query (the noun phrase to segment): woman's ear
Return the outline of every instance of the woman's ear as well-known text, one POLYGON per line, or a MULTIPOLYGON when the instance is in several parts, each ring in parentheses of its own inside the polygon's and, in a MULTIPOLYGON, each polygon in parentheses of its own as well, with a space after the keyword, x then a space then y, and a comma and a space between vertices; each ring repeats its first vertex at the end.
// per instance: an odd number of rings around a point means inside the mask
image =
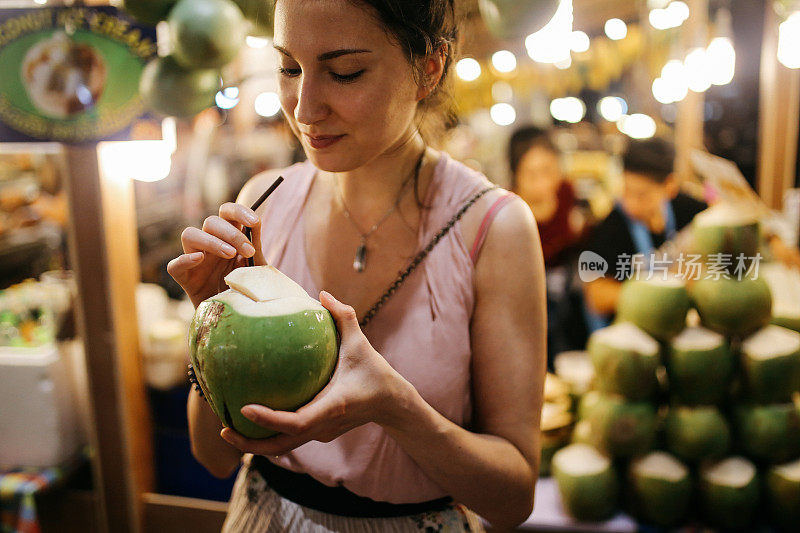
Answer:
POLYGON ((424 68, 423 73, 422 85, 418 88, 417 97, 417 102, 423 99, 434 91, 441 79, 444 73, 444 69, 446 62, 448 44, 443 44, 433 53, 424 58, 423 63, 424 68))

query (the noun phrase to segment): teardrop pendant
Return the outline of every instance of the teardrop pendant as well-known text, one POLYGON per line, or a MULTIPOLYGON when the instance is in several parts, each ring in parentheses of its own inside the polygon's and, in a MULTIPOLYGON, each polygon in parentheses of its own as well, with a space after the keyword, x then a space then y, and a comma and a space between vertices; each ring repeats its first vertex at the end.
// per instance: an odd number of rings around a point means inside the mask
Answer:
POLYGON ((362 241, 361 245, 357 249, 353 264, 354 270, 359 273, 364 271, 366 264, 366 244, 362 241))

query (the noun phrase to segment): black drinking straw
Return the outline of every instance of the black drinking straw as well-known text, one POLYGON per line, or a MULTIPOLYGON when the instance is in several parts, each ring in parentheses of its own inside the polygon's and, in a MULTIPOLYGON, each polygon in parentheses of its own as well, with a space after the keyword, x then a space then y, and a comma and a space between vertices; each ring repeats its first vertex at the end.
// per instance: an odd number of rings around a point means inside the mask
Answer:
MULTIPOLYGON (((256 211, 285 179, 280 175, 276 180, 258 199, 251 207, 252 211, 256 211)), ((244 233, 248 240, 252 242, 252 231, 250 227, 244 227, 244 233)), ((254 257, 250 257, 246 259, 249 267, 254 266, 254 257)))

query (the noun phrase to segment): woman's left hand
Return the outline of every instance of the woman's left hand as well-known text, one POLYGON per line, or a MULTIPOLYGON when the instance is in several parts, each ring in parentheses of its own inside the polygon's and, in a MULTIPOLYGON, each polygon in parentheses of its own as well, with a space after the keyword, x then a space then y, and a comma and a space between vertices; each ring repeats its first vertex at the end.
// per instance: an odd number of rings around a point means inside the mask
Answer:
POLYGON ((324 290, 320 295, 321 304, 329 310, 337 326, 341 338, 337 366, 329 383, 312 401, 294 412, 273 410, 263 405, 251 404, 242 408, 241 413, 256 424, 280 432, 280 434, 266 439, 250 440, 229 427, 221 431, 221 437, 243 452, 271 456, 282 455, 310 441, 329 442, 350 430, 370 422, 382 424, 389 422, 398 403, 396 399, 410 386, 369 343, 360 328, 353 308, 340 302, 324 290))

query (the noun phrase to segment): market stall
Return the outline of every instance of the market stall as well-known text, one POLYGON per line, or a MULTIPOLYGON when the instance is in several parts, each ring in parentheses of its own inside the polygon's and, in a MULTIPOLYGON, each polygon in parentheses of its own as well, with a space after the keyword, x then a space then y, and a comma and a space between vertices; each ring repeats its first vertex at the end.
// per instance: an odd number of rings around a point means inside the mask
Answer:
MULTIPOLYGON (((535 0, 456 0, 460 22, 450 114, 432 144, 524 198, 538 222, 546 274, 549 347, 541 424, 541 464, 533 512, 519 531, 625 531, 699 528, 792 531, 800 527, 800 175, 798 148, 800 125, 800 4, 791 0, 535 0), (600 237, 616 216, 625 241, 600 237), (633 190, 662 199, 636 210, 633 190)), ((218 531, 225 517, 235 474, 215 478, 193 456, 186 405, 193 391, 185 367, 192 362, 195 380, 223 424, 258 439, 269 436, 238 413, 255 376, 273 392, 262 402, 290 411, 312 399, 328 381, 336 362, 339 335, 326 310, 294 281, 268 266, 226 276, 225 296, 192 303, 166 268, 182 252, 181 233, 232 201, 252 176, 305 160, 304 150, 280 112, 278 53, 272 46, 272 0, 93 1, 64 4, 49 0, 0 0, 0 405, 0 482, 3 531, 218 531), (254 331, 284 352, 300 345, 311 362, 300 370, 276 357, 254 370, 249 352, 230 349, 242 366, 215 367, 216 347, 258 342, 231 340, 224 329, 254 331), (302 338, 282 322, 313 332, 302 338)), ((367 262, 367 240, 384 219, 362 236, 353 269, 367 262)))

